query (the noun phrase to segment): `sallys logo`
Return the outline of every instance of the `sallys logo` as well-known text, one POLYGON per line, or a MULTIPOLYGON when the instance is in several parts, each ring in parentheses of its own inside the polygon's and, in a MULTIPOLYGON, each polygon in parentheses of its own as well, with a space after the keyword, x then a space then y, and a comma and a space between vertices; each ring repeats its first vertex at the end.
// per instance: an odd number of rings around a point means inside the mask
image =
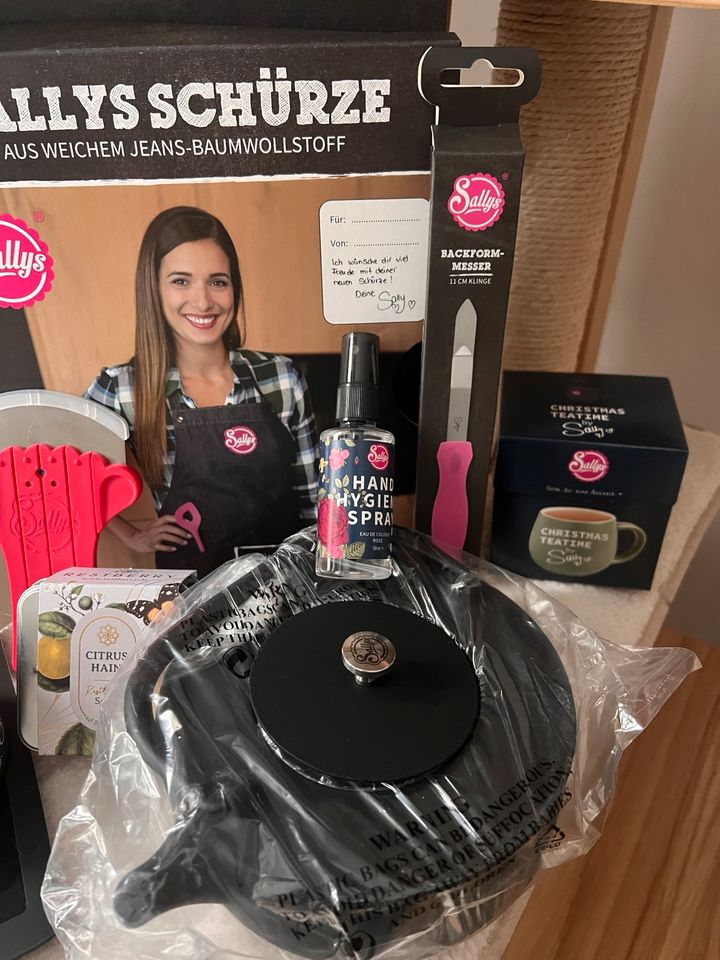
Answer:
POLYGON ((603 453, 591 450, 576 451, 568 465, 568 469, 575 478, 583 482, 590 483, 595 482, 605 477, 609 470, 609 460, 603 453))
POLYGON ((387 468, 389 461, 389 450, 382 444, 372 444, 367 457, 368 461, 374 469, 382 471, 387 468))
POLYGON ((473 232, 482 231, 493 225, 500 218, 505 202, 505 192, 497 179, 490 174, 482 173, 460 175, 456 178, 452 192, 447 203, 447 209, 459 225, 465 229, 473 232))
POLYGON ((23 221, 6 214, 0 214, 0 308, 8 308, 21 309, 43 299, 50 290, 54 276, 52 269, 53 261, 49 254, 47 245, 41 240, 37 232, 23 221))
POLYGON ((224 434, 224 442, 226 447, 231 451, 239 455, 244 455, 252 453, 257 447, 258 443, 256 433, 246 426, 238 426, 236 427, 227 429, 224 434))
POLYGON ((387 643, 379 634, 372 632, 362 632, 355 635, 350 646, 350 650, 355 661, 360 664, 377 665, 388 658, 389 650, 387 643))
POLYGON ((10 520, 10 529, 14 537, 22 538, 24 551, 44 557, 47 550, 48 534, 51 538, 55 550, 62 550, 70 544, 73 533, 73 526, 77 530, 79 526, 77 516, 69 513, 67 505, 57 498, 49 497, 45 499, 28 496, 20 496, 13 504, 10 520))

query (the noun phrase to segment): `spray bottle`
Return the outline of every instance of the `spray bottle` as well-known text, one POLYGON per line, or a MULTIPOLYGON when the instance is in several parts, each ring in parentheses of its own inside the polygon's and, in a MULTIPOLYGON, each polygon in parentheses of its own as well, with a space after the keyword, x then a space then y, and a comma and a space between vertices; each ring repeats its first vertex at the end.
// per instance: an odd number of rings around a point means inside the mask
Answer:
POLYGON ((391 546, 394 478, 394 435, 376 426, 379 404, 379 337, 365 332, 352 332, 343 336, 339 386, 337 393, 336 426, 321 433, 318 494, 318 541, 316 555, 316 571, 319 576, 344 579, 384 579, 392 574, 391 546))

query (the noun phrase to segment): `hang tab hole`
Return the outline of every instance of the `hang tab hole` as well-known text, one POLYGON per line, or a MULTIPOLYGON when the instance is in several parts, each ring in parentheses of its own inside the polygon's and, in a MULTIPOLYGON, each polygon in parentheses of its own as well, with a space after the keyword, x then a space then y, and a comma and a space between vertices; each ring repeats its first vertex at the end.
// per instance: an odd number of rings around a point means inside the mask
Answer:
POLYGON ((440 83, 443 88, 452 88, 460 86, 481 88, 486 87, 520 87, 525 79, 522 70, 511 68, 495 68, 490 61, 483 59, 478 59, 469 68, 449 68, 442 71, 440 75, 440 83))
POLYGON ((45 470, 41 468, 39 468, 36 472, 36 476, 40 477, 41 478, 45 476, 45 470))

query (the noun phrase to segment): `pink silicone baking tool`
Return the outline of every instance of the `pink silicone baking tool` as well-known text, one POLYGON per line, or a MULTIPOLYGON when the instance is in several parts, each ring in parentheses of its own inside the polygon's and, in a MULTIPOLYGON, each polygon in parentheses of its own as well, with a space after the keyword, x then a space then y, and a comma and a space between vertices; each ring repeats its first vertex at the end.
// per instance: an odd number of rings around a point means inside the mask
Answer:
POLYGON ((12 633, 12 666, 15 670, 17 660, 15 611, 20 595, 34 582, 69 566, 95 566, 98 534, 109 519, 136 501, 142 491, 142 480, 135 470, 123 464, 112 464, 96 452, 83 453, 70 446, 50 447, 42 443, 27 447, 9 447, 0 451, 0 542, 5 558, 13 610, 12 633))
POLYGON ((205 552, 205 547, 199 533, 202 518, 200 512, 193 502, 189 501, 177 508, 174 514, 174 519, 179 526, 192 534, 199 552, 201 553, 205 552))

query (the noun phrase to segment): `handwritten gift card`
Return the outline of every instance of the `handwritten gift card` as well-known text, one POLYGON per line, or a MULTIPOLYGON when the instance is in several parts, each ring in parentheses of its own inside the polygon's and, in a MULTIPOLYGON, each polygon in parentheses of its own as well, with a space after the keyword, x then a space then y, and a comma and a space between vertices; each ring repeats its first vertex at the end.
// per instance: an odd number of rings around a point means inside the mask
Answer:
POLYGON ((357 324, 417 321, 425 318, 429 204, 425 199, 409 198, 405 199, 337 200, 325 202, 320 209, 320 221, 323 309, 326 321, 335 324, 357 324))

